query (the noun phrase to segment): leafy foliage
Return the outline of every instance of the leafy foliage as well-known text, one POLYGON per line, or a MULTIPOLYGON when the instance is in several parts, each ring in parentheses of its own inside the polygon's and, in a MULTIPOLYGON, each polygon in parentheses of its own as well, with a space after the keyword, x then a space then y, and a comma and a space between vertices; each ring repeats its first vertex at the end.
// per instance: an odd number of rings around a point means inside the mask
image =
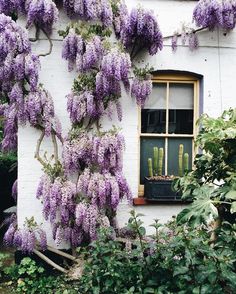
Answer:
POLYGON ((195 200, 189 207, 182 211, 176 220, 180 223, 191 221, 192 225, 198 225, 202 222, 209 222, 212 218, 220 221, 227 220, 233 223, 235 219, 236 205, 235 203, 236 197, 236 123, 236 109, 230 109, 224 112, 219 118, 211 118, 205 114, 200 118, 199 123, 201 130, 196 140, 196 144, 201 148, 202 152, 195 157, 195 170, 181 178, 176 180, 175 185, 175 189, 182 191, 183 198, 195 200))
POLYGON ((147 238, 142 223, 137 214, 133 210, 128 226, 135 231, 138 238, 134 240, 127 240, 125 246, 118 241, 111 238, 112 232, 104 230, 100 231, 99 239, 92 243, 89 248, 82 250, 86 263, 83 276, 78 283, 78 287, 81 293, 101 293, 105 294, 112 293, 117 293, 122 294, 127 293, 180 293, 184 294, 193 293, 232 293, 236 286, 235 258, 236 256, 234 248, 236 244, 235 225, 225 222, 219 232, 219 239, 213 246, 209 246, 210 232, 205 226, 200 226, 196 229, 186 226, 176 226, 175 220, 164 227, 159 224, 158 220, 152 225, 156 230, 156 234, 147 238))
POLYGON ((37 293, 62 294, 72 294, 79 293, 75 290, 71 289, 69 283, 67 287, 65 280, 63 276, 49 275, 42 266, 37 265, 35 261, 28 257, 26 257, 21 261, 20 265, 14 265, 4 268, 4 273, 6 282, 0 285, 0 290, 3 289, 3 291, 9 291, 3 293, 23 293, 30 294, 37 293))

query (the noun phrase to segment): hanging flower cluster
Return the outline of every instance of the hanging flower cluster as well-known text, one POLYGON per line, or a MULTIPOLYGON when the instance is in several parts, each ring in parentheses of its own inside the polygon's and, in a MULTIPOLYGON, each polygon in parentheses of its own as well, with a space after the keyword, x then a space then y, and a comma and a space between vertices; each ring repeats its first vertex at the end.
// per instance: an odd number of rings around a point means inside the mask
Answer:
POLYGON ((104 56, 102 62, 101 67, 101 71, 102 75, 106 77, 108 81, 111 80, 120 81, 124 82, 124 86, 129 85, 128 75, 131 67, 131 63, 130 56, 128 53, 123 52, 117 48, 116 47, 111 49, 109 53, 104 56))
POLYGON ((177 33, 177 32, 172 36, 171 43, 171 47, 173 52, 176 52, 178 45, 178 40, 180 36, 182 44, 182 45, 186 45, 186 42, 191 51, 198 49, 199 45, 198 36, 196 32, 192 29, 184 27, 181 33, 177 33))
POLYGON ((102 217, 101 213, 99 211, 97 206, 91 204, 85 200, 86 208, 83 217, 83 221, 78 222, 78 205, 76 205, 77 201, 80 199, 81 191, 78 193, 79 190, 73 182, 61 177, 52 178, 45 173, 41 178, 37 192, 37 198, 42 200, 43 206, 43 214, 46 220, 49 220, 52 226, 53 234, 53 238, 58 246, 63 241, 69 242, 73 247, 80 245, 82 241, 94 239, 96 235, 96 229, 98 226, 102 217))
POLYGON ((63 4, 68 16, 73 17, 78 17, 85 20, 97 20, 101 21, 104 26, 108 27, 112 25, 112 17, 113 17, 111 5, 110 1, 104 0, 98 0, 100 1, 94 0, 63 0, 63 4))
POLYGON ((91 139, 87 133, 85 132, 78 132, 74 134, 72 134, 65 139, 63 145, 62 157, 63 159, 63 164, 65 171, 67 174, 74 173, 80 171, 84 168, 84 166, 89 164, 91 161, 92 147, 92 143, 91 139))
POLYGON ((0 0, 0 13, 4 13, 6 15, 11 15, 15 13, 16 14, 20 11, 21 11, 24 6, 24 4, 25 0, 0 0))
POLYGON ((64 168, 67 174, 72 174, 77 171, 77 172, 83 170, 87 166, 96 166, 100 171, 107 170, 114 171, 114 172, 122 170, 122 155, 125 145, 124 141, 124 137, 116 129, 112 129, 112 130, 98 134, 94 135, 91 137, 84 131, 76 132, 72 132, 70 136, 64 141, 62 155, 64 168))
POLYGON ((10 18, 0 13, 0 92, 2 102, 5 102, 1 108, 5 120, 4 123, 4 138, 1 146, 2 150, 7 151, 16 149, 18 122, 23 124, 28 120, 32 126, 40 126, 46 128, 46 134, 49 135, 55 122, 54 110, 52 100, 48 92, 38 85, 40 64, 38 56, 31 52, 31 47, 26 30, 23 29, 10 18))
MULTIPOLYGON (((159 51, 157 50, 162 50, 163 46, 163 38, 154 14, 150 11, 144 9, 140 7, 141 8, 136 8, 132 9, 128 19, 121 18, 124 23, 120 30, 120 37, 122 42, 127 49, 131 47, 131 57, 134 58, 140 50, 147 49, 150 55, 154 55, 159 51)), ((120 5, 121 9, 124 9, 123 5, 120 5)))
POLYGON ((50 220, 51 224, 55 222, 57 216, 60 217, 60 222, 64 225, 69 225, 71 214, 73 215, 74 211, 74 207, 76 192, 76 185, 69 180, 64 179, 60 177, 53 179, 45 174, 41 178, 37 191, 37 195, 36 195, 38 199, 42 199, 43 207, 43 214, 46 220, 50 220))
POLYGON ((236 20, 236 2, 231 0, 199 0, 194 10, 193 15, 193 19, 198 27, 207 27, 211 30, 217 27, 221 28, 225 30, 231 30, 235 28, 236 20))
POLYGON ((46 250, 47 246, 47 239, 45 231, 44 231, 38 226, 33 217, 30 219, 26 219, 26 221, 23 228, 20 228, 22 229, 17 228, 17 220, 16 215, 13 214, 10 221, 11 222, 9 227, 5 234, 3 239, 4 243, 8 246, 13 246, 17 248, 18 249, 23 251, 23 253, 32 253, 34 249, 38 247, 41 250, 46 250))
POLYGON ((25 10, 27 14, 27 25, 28 27, 34 24, 35 25, 45 31, 46 33, 51 34, 53 25, 57 22, 58 18, 58 10, 53 0, 35 0, 29 1, 25 0, 25 10))
POLYGON ((147 66, 146 67, 141 69, 139 68, 135 68, 134 70, 134 74, 135 76, 132 83, 131 90, 131 96, 136 99, 136 102, 142 109, 145 105, 145 103, 150 95, 152 91, 152 83, 151 76, 150 72, 154 69, 147 66))
POLYGON ((14 0, 16 1, 8 0, 0 0, 0 13, 4 13, 5 15, 9 15, 22 13, 26 15, 27 21, 27 27, 29 27, 33 24, 40 28, 49 34, 52 32, 52 28, 58 19, 58 10, 53 0, 14 0))
POLYGON ((125 179, 121 173, 119 173, 119 177, 116 176, 116 174, 113 175, 107 171, 102 172, 104 173, 93 172, 89 169, 85 169, 84 173, 79 177, 78 186, 78 190, 86 196, 84 197, 88 197, 91 202, 91 204, 96 206, 100 208, 109 207, 116 211, 118 205, 120 201, 124 197, 130 198, 131 194, 127 183, 125 179))

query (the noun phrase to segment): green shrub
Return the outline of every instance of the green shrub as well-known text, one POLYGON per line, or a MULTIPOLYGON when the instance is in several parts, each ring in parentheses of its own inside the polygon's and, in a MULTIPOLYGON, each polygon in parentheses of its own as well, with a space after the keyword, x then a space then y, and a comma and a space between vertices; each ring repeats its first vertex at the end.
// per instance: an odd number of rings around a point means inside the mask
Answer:
POLYGON ((128 243, 125 249, 119 241, 110 239, 111 235, 109 231, 100 231, 98 240, 93 242, 90 247, 83 252, 86 258, 86 262, 83 276, 79 282, 79 289, 81 293, 102 294, 154 293, 161 294, 173 293, 186 294, 198 293, 210 294, 235 293, 236 285, 236 271, 235 266, 236 254, 235 250, 236 242, 236 230, 235 226, 225 222, 218 233, 218 242, 211 246, 209 242, 210 238, 209 231, 204 227, 200 227, 196 230, 186 226, 176 226, 175 221, 165 227, 161 227, 157 220, 153 225, 156 229, 156 235, 149 238, 144 236, 145 232, 141 221, 133 211, 128 225, 137 232, 138 240, 132 241, 132 247, 128 243))

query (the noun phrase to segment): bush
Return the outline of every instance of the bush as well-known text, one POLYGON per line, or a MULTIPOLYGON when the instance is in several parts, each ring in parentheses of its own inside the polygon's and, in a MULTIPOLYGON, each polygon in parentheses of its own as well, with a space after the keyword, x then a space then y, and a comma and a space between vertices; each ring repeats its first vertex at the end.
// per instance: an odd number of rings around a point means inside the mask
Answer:
MULTIPOLYGON (((42 294, 75 294, 79 293, 71 287, 70 283, 67 283, 64 276, 49 275, 42 266, 37 265, 35 261, 28 257, 21 260, 20 265, 13 265, 9 267, 2 267, 2 277, 5 282, 0 285, 0 292, 3 293, 11 293, 42 294), (1 292, 2 288, 4 292, 1 292)), ((4 264, 1 264, 1 254, 0 257, 0 266, 4 264)))
POLYGON ((81 293, 102 294, 120 293, 118 294, 139 293, 158 293, 156 294, 173 293, 185 294, 199 293, 210 294, 235 293, 236 285, 236 271, 235 266, 236 254, 235 249, 236 243, 235 226, 225 222, 218 233, 218 241, 214 245, 210 246, 210 232, 204 227, 199 227, 197 230, 187 226, 176 227, 175 221, 164 227, 161 228, 157 220, 153 225, 156 229, 156 235, 148 238, 144 236, 146 230, 142 227, 142 223, 136 214, 132 211, 132 216, 129 222, 129 227, 136 231, 139 240, 127 241, 125 248, 119 241, 110 239, 111 233, 105 230, 100 231, 99 239, 91 244, 90 247, 83 251, 87 260, 85 266, 84 273, 80 281, 78 287, 81 293))

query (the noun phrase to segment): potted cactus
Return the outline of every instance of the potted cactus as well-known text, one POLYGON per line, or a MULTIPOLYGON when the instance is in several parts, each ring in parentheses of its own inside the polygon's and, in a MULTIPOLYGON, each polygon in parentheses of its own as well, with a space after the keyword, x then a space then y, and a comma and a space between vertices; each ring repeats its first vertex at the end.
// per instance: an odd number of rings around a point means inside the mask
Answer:
POLYGON ((145 179, 144 187, 145 197, 147 200, 156 201, 167 201, 180 200, 181 196, 172 189, 172 185, 173 181, 176 177, 182 177, 184 173, 189 172, 189 154, 184 152, 184 148, 183 144, 179 144, 178 161, 178 176, 170 175, 163 175, 163 169, 164 149, 156 147, 153 148, 153 158, 148 158, 147 165, 148 163, 148 169, 149 175, 145 179))

